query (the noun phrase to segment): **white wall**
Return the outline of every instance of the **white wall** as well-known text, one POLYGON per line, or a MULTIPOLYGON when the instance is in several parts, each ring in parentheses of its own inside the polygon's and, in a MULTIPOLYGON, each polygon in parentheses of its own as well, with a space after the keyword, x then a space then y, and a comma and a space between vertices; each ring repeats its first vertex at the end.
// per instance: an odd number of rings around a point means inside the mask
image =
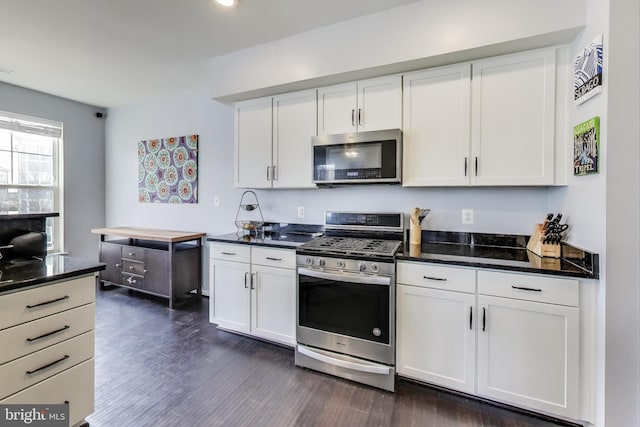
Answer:
POLYGON ((105 144, 105 119, 95 117, 96 111, 105 113, 103 109, 0 82, 0 110, 63 122, 64 179, 64 248, 70 255, 98 260, 98 244, 89 230, 103 225, 105 216, 105 195, 104 191, 105 175, 104 150, 105 144))

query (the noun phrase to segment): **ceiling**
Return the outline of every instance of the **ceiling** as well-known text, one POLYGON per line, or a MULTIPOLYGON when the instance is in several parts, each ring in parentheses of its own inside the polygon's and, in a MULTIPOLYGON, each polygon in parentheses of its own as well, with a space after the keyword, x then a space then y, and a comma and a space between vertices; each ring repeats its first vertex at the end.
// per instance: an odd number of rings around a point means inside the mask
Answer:
POLYGON ((207 60, 238 50, 272 41, 302 32, 417 1, 410 0, 239 0, 239 4, 231 9, 220 6, 211 0, 0 0, 0 81, 102 107, 110 107, 145 101, 169 93, 201 88, 207 85, 207 60))

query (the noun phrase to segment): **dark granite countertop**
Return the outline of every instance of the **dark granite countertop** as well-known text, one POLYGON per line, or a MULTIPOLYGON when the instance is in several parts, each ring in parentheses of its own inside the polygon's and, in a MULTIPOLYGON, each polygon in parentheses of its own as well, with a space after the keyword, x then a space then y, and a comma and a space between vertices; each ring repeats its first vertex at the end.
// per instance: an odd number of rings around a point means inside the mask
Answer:
POLYGON ((245 244, 278 248, 294 249, 299 246, 310 241, 315 236, 307 234, 275 233, 252 235, 247 234, 245 235, 234 233, 229 233, 206 238, 208 241, 230 243, 241 243, 245 244))
POLYGON ((526 249, 528 236, 489 234, 483 233, 466 233, 431 231, 423 231, 421 249, 417 254, 407 245, 397 254, 397 259, 482 268, 489 268, 512 271, 594 279, 599 279, 599 259, 598 254, 594 254, 563 242, 561 246, 562 258, 542 258, 526 249))
POLYGON ((59 255, 49 255, 42 261, 34 259, 32 260, 14 260, 0 263, 0 294, 22 288, 37 285, 44 285, 58 280, 71 278, 100 271, 105 269, 105 264, 78 258, 59 255))

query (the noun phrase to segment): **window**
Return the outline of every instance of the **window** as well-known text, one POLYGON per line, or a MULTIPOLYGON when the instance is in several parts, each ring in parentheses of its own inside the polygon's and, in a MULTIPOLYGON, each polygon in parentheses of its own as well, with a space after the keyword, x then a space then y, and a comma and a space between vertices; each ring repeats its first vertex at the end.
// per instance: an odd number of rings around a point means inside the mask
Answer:
MULTIPOLYGON (((0 111, 0 213, 30 213, 61 212, 61 166, 60 155, 62 147, 62 123, 4 112, 0 111)), ((47 219, 48 250, 58 251, 62 249, 61 222, 59 218, 52 217, 47 219)))

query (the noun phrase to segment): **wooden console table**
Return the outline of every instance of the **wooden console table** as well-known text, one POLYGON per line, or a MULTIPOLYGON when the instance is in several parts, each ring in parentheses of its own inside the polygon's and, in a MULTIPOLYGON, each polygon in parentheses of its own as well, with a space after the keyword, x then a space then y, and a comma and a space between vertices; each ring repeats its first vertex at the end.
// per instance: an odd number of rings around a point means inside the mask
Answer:
POLYGON ((105 270, 101 272, 101 290, 106 285, 116 285, 169 299, 169 307, 173 308, 178 304, 193 297, 202 298, 202 239, 207 233, 200 233, 128 227, 92 228, 92 233, 100 235, 100 261, 107 265, 105 270), (113 238, 108 241, 107 236, 113 238))

